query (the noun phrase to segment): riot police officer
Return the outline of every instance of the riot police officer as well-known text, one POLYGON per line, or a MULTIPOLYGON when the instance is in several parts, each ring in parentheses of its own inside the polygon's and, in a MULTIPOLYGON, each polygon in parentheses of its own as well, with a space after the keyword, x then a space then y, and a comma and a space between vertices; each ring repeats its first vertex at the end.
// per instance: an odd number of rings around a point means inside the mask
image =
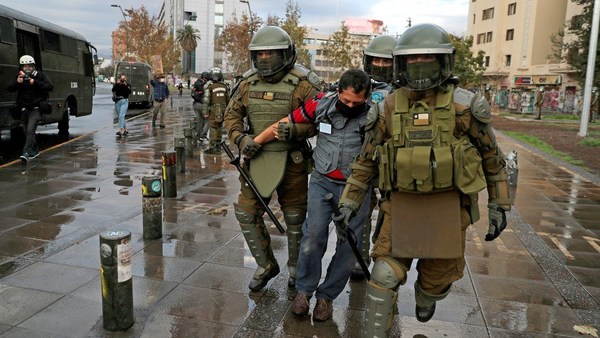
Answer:
POLYGON ((382 113, 375 126, 367 134, 362 152, 353 166, 353 170, 340 200, 340 210, 348 221, 352 218, 367 193, 364 188, 376 177, 376 185, 385 197, 380 205, 380 212, 384 213, 383 223, 371 255, 375 261, 367 289, 366 322, 363 333, 367 337, 389 337, 400 284, 405 284, 413 258, 419 258, 416 267, 418 275, 415 285, 416 319, 426 323, 434 315, 436 303, 448 296, 452 283, 462 277, 465 264, 464 251, 466 228, 479 219, 478 192, 487 187, 488 195, 489 225, 486 240, 495 240, 506 226, 506 211, 511 209, 508 188, 505 156, 498 147, 491 126, 491 114, 488 103, 483 97, 457 87, 457 81, 451 74, 454 61, 454 49, 448 34, 436 24, 421 24, 409 28, 399 39, 394 51, 394 78, 405 85, 392 93, 379 106, 382 113))
POLYGON ((210 73, 210 80, 204 85, 204 94, 203 115, 210 117, 208 118, 210 129, 209 137, 210 139, 210 148, 204 152, 208 154, 221 154, 220 145, 222 138, 222 127, 225 109, 229 100, 229 87, 223 81, 223 75, 220 68, 213 68, 210 73))
MULTIPOLYGON (((306 129, 298 128, 299 133, 290 141, 274 140, 264 144, 255 141, 255 137, 274 123, 285 117, 303 102, 314 96, 320 85, 318 76, 295 63, 297 56, 295 45, 289 35, 281 28, 274 26, 266 26, 257 31, 249 45, 250 58, 252 63, 252 69, 246 73, 226 109, 224 124, 231 143, 237 145, 244 158, 244 165, 262 198, 268 201, 275 190, 287 226, 288 250, 288 265, 289 273, 288 286, 295 286, 296 269, 302 225, 306 216, 308 175, 305 157, 302 152, 306 137, 316 134, 315 128, 308 123, 306 129), (248 128, 244 128, 244 121, 247 117, 248 128)), ((262 217, 265 211, 252 191, 242 179, 241 192, 234 206, 235 214, 251 252, 258 266, 249 287, 253 292, 261 289, 281 271, 270 244, 271 239, 262 217)))

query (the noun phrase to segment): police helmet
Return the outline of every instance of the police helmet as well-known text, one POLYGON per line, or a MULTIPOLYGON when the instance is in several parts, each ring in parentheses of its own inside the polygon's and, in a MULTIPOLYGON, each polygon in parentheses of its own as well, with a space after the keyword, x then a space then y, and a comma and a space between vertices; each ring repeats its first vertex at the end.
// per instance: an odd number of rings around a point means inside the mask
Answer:
POLYGON ((399 39, 393 51, 394 61, 394 80, 398 82, 407 84, 410 89, 417 90, 425 90, 435 87, 439 85, 451 76, 452 71, 454 64, 454 58, 455 50, 452 44, 449 34, 442 28, 434 24, 420 24, 411 27, 405 31, 399 39), (435 61, 427 62, 421 62, 407 63, 411 57, 417 55, 427 56, 430 55, 435 55, 435 61))
POLYGON ((27 65, 31 64, 35 65, 35 61, 33 57, 29 55, 24 55, 19 59, 19 63, 22 65, 27 65))
POLYGON ((389 66, 379 66, 373 65, 374 58, 383 58, 392 61, 393 57, 392 53, 396 45, 397 41, 393 36, 385 35, 380 35, 371 40, 363 52, 363 68, 366 73, 369 74, 372 79, 382 82, 391 83, 393 79, 393 64, 391 61, 389 66))
POLYGON ((279 27, 275 26, 265 26, 257 31, 251 41, 248 47, 252 64, 252 68, 256 70, 261 77, 266 78, 272 77, 282 71, 287 69, 291 69, 295 63, 297 56, 297 52, 294 43, 286 31, 279 27), (259 52, 265 52, 270 51, 276 52, 270 56, 258 58, 259 52))
POLYGON ((223 76, 222 72, 220 68, 214 67, 216 68, 212 68, 210 74, 210 78, 214 81, 221 81, 223 80, 223 76))

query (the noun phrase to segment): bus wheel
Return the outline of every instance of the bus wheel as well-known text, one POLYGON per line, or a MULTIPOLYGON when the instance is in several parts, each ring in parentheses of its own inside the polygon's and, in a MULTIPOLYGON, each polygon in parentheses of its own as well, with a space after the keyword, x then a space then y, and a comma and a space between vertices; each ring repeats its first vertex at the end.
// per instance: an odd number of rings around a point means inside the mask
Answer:
POLYGON ((65 110, 63 111, 63 115, 62 119, 58 122, 58 131, 59 137, 66 139, 68 139, 69 133, 69 121, 70 105, 67 103, 65 106, 65 110))

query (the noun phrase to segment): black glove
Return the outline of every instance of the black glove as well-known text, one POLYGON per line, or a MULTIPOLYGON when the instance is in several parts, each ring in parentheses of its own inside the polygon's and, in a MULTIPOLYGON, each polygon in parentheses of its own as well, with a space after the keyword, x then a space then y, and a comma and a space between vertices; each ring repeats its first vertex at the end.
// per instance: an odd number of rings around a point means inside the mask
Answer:
POLYGON ((293 139, 296 135, 295 125, 291 123, 283 123, 283 122, 278 124, 278 139, 284 141, 289 141, 293 139))
POLYGON ((261 145, 253 140, 250 136, 246 135, 239 140, 238 146, 240 150, 244 156, 250 159, 256 154, 261 147, 261 145))
POLYGON ((500 235, 502 231, 506 228, 507 224, 506 215, 505 211, 496 203, 488 203, 488 214, 489 224, 488 233, 485 238, 486 241, 492 241, 500 235))
POLYGON ((354 216, 355 212, 350 208, 343 205, 339 210, 338 214, 334 216, 334 223, 336 227, 336 232, 339 242, 343 243, 345 241, 348 234, 348 226, 350 221, 354 216))

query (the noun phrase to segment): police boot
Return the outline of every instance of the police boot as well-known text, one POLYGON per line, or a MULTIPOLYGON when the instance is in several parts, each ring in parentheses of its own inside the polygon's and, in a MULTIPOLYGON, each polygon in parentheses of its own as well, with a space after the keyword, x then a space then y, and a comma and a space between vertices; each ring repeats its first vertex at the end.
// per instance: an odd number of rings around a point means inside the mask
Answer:
POLYGON ((266 267, 259 266, 256 270, 252 279, 249 284, 249 288, 253 291, 258 291, 265 287, 270 280, 279 274, 280 270, 278 265, 275 260, 272 261, 276 263, 269 262, 266 267))
POLYGON ((426 322, 430 320, 433 316, 435 312, 436 306, 436 301, 444 299, 448 295, 450 291, 449 286, 446 291, 439 295, 433 295, 426 292, 420 287, 418 280, 414 283, 416 307, 415 312, 417 320, 421 322, 426 322))
POLYGON ((288 224, 286 229, 288 241, 288 266, 289 272, 288 287, 292 288, 295 287, 296 279, 296 268, 298 260, 299 251, 300 243, 302 236, 302 224, 288 224))
POLYGON ((393 290, 382 287, 370 281, 367 286, 367 294, 365 318, 364 332, 363 337, 374 337, 380 338, 389 337, 391 325, 395 314, 397 310, 396 304, 398 293, 393 290))

